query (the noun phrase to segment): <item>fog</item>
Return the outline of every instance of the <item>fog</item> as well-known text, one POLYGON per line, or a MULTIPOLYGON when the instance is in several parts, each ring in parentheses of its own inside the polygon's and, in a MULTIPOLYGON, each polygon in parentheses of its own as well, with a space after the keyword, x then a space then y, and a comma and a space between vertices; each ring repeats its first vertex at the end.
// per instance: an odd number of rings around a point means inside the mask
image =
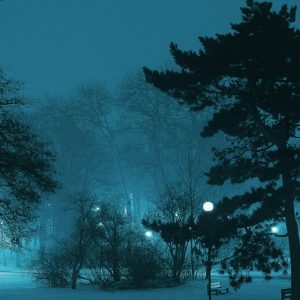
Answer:
MULTIPOLYGON (((179 70, 170 55, 169 44, 174 41, 183 50, 199 50, 199 37, 231 32, 230 24, 241 21, 240 7, 246 3, 241 0, 228 1, 218 0, 205 1, 143 0, 0 0, 0 31, 1 39, 0 56, 1 80, 5 78, 17 81, 18 89, 7 90, 13 94, 12 100, 22 98, 21 108, 9 108, 7 113, 30 127, 30 132, 43 145, 34 155, 38 156, 45 151, 49 166, 39 161, 36 165, 53 174, 55 187, 46 187, 34 205, 35 210, 26 224, 17 223, 20 236, 8 227, 9 242, 18 242, 11 246, 7 246, 4 233, 0 259, 0 268, 22 268, 30 271, 35 280, 43 282, 36 268, 37 257, 64 253, 56 262, 78 255, 70 250, 77 249, 82 257, 72 265, 72 279, 65 284, 63 279, 58 283, 46 278, 54 286, 75 288, 78 277, 86 283, 97 282, 103 287, 111 287, 103 278, 109 275, 113 282, 120 282, 124 270, 135 263, 133 259, 123 262, 121 258, 145 247, 147 254, 156 253, 164 270, 169 269, 176 281, 175 251, 188 258, 192 279, 208 269, 200 260, 211 251, 201 252, 191 239, 180 244, 183 250, 178 250, 174 241, 164 243, 163 230, 154 228, 160 223, 149 225, 148 220, 163 220, 168 224, 185 226, 203 212, 202 205, 208 201, 215 205, 224 198, 242 194, 254 187, 267 186, 255 177, 232 185, 228 180, 220 184, 208 184, 208 172, 215 162, 213 149, 220 149, 229 145, 229 140, 222 131, 209 138, 201 136, 201 131, 216 111, 209 107, 199 113, 158 89, 146 81, 143 67, 162 71, 166 69, 179 70), (91 256, 104 264, 95 266, 91 256)), ((226 257, 238 243, 235 239, 220 250, 220 257, 226 257)), ((266 220, 276 234, 286 231, 285 224, 266 220)), ((296 0, 276 0, 273 7, 277 9, 282 3, 297 4, 296 0)), ((288 252, 286 239, 274 243, 288 252)), ((43 177, 41 186, 53 184, 43 177)), ((148 264, 159 268, 154 258, 148 264)), ((251 212, 256 208, 244 205, 251 212)), ((5 187, 1 195, 6 197, 5 187)), ((28 192, 24 183, 23 190, 28 192)))

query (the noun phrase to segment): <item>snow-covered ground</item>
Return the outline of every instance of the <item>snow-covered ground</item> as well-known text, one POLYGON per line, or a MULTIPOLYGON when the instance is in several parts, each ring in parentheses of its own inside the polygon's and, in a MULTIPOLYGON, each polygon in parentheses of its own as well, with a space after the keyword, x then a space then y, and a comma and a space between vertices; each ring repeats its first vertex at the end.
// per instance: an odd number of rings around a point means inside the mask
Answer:
MULTIPOLYGON (((78 290, 65 289, 37 288, 28 276, 21 272, 0 272, 0 299, 11 300, 100 300, 181 300, 196 300, 207 299, 206 290, 206 282, 197 280, 178 287, 172 288, 144 290, 108 292, 95 289, 85 286, 80 286, 78 290)), ((251 284, 245 285, 239 290, 235 291, 230 287, 230 293, 213 297, 213 299, 226 300, 257 300, 261 299, 266 300, 280 300, 280 289, 290 287, 289 279, 281 279, 277 278, 270 281, 266 281, 261 278, 255 278, 251 284)), ((221 281, 224 286, 228 286, 226 278, 216 277, 213 280, 221 281)))

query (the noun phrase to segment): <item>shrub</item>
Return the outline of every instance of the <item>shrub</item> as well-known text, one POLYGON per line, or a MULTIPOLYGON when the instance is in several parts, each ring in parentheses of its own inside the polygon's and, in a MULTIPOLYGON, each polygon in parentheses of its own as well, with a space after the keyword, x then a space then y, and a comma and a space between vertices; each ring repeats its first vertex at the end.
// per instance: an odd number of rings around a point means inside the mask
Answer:
POLYGON ((137 288, 144 287, 151 285, 154 285, 154 281, 158 278, 162 271, 162 263, 157 253, 157 249, 149 243, 145 241, 145 242, 135 244, 129 252, 127 256, 127 277, 130 281, 130 285, 137 288))
POLYGON ((64 254, 52 252, 50 253, 38 254, 38 259, 32 262, 30 268, 31 274, 34 280, 39 284, 43 286, 56 287, 64 288, 70 285, 71 275, 69 266, 68 259, 64 254))

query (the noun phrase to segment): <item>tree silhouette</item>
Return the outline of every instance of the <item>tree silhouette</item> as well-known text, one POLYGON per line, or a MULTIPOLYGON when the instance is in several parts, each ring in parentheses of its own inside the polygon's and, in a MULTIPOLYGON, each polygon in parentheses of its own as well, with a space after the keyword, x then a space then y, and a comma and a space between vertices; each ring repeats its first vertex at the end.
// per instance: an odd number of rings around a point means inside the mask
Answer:
POLYGON ((21 238, 31 235, 33 227, 29 224, 35 220, 35 214, 41 198, 44 193, 50 193, 55 190, 57 183, 54 178, 54 170, 53 165, 54 155, 50 152, 46 150, 44 145, 40 143, 37 136, 33 133, 31 128, 22 121, 22 116, 19 108, 27 102, 19 95, 20 85, 18 81, 10 80, 6 79, 4 73, 0 72, 0 189, 1 193, 0 200, 0 229, 2 238, 0 244, 5 247, 20 246, 21 238))
POLYGON ((294 204, 299 198, 299 158, 300 152, 298 140, 300 109, 299 99, 300 95, 300 31, 291 26, 295 21, 296 7, 288 8, 286 4, 277 12, 272 10, 272 3, 248 0, 246 6, 241 8, 243 20, 237 24, 232 24, 232 32, 227 34, 218 34, 214 37, 199 37, 203 48, 198 52, 179 50, 176 44, 172 43, 170 47, 171 54, 181 71, 169 71, 161 72, 144 69, 146 79, 158 88, 190 105, 193 110, 200 111, 210 108, 213 112, 213 117, 206 125, 202 133, 205 138, 221 131, 227 135, 230 145, 222 150, 214 149, 216 164, 208 173, 209 183, 221 185, 228 179, 233 183, 241 183, 251 179, 259 179, 261 185, 242 195, 223 199, 223 209, 225 214, 235 214, 237 210, 242 210, 241 217, 246 226, 258 224, 267 220, 285 220, 288 234, 291 263, 292 289, 293 299, 300 299, 300 253, 299 235, 295 215, 294 204))

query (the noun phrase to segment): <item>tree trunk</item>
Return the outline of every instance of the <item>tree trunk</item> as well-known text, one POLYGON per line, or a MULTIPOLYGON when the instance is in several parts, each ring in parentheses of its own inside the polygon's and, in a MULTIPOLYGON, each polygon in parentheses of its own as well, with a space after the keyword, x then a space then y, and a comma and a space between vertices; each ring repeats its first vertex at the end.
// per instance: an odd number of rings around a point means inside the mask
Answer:
POLYGON ((172 281, 175 283, 179 283, 180 281, 180 270, 179 266, 178 249, 178 245, 176 245, 176 247, 174 255, 172 255, 173 264, 172 267, 172 281))
POLYGON ((71 278, 71 287, 72 289, 76 289, 77 285, 77 281, 80 273, 80 271, 82 267, 82 263, 78 263, 80 264, 76 264, 76 266, 74 266, 71 278))
POLYGON ((205 267, 205 280, 208 280, 209 268, 208 263, 205 267))
POLYGON ((20 250, 17 250, 16 255, 16 266, 18 269, 21 265, 20 250))
POLYGON ((5 268, 7 266, 7 262, 6 257, 5 249, 2 249, 3 266, 4 264, 5 268))
POLYGON ((72 275, 71 280, 71 287, 72 289, 76 289, 77 285, 77 281, 78 277, 79 274, 77 270, 75 270, 72 275))
POLYGON ((112 272, 113 274, 113 280, 116 282, 120 281, 120 274, 118 264, 113 264, 112 272))
POLYGON ((285 203, 286 221, 286 225, 288 234, 289 246, 291 266, 291 280, 292 296, 292 300, 300 300, 300 246, 298 228, 295 215, 294 206, 292 199, 288 199, 285 203))
POLYGON ((211 300, 211 249, 209 246, 208 251, 208 257, 207 266, 206 270, 207 269, 208 285, 208 299, 211 300))
POLYGON ((121 277, 120 272, 120 268, 118 255, 118 251, 117 249, 113 249, 112 254, 112 268, 113 280, 116 282, 120 281, 121 277))
POLYGON ((114 138, 111 135, 110 138, 110 142, 109 140, 107 141, 111 149, 113 157, 118 174, 123 189, 123 193, 125 197, 127 212, 128 218, 131 223, 132 221, 132 204, 128 193, 127 184, 125 180, 125 179, 119 158, 116 150, 117 148, 115 144, 114 138))
POLYGON ((174 255, 171 254, 173 262, 172 271, 172 278, 173 282, 180 283, 181 279, 181 276, 185 261, 187 248, 188 248, 188 243, 182 243, 184 244, 180 244, 176 245, 176 247, 174 255))
POLYGON ((191 271, 192 279, 196 279, 195 276, 195 268, 194 257, 193 244, 193 240, 191 240, 190 243, 190 251, 191 267, 191 271))
POLYGON ((39 250, 42 256, 44 256, 45 251, 46 247, 46 239, 45 226, 43 225, 40 226, 39 239, 39 250))
POLYGON ((175 283, 180 283, 181 272, 180 271, 177 265, 178 264, 174 264, 172 270, 172 281, 175 283))
MULTIPOLYGON (((300 300, 300 247, 298 227, 295 215, 294 204, 294 196, 292 192, 294 189, 293 184, 291 181, 291 176, 290 171, 286 169, 290 164, 294 157, 290 157, 287 152, 287 156, 283 158, 281 162, 282 170, 282 181, 284 192, 285 197, 284 201, 286 224, 288 236, 289 244, 290 259, 291 269, 291 280, 292 296, 292 300, 300 300)), ((288 151, 289 147, 288 145, 289 135, 289 123, 287 122, 285 127, 287 135, 276 135, 265 125, 260 116, 257 107, 251 107, 252 115, 258 127, 261 132, 270 143, 275 144, 278 150, 282 152, 288 151)), ((251 88, 256 90, 255 84, 251 83, 251 88)))

